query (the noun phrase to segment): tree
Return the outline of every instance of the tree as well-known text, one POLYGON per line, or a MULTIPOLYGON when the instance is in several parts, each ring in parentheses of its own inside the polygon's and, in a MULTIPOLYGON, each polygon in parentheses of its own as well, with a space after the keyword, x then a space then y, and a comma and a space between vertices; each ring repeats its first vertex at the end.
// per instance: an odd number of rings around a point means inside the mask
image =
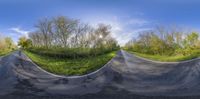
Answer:
POLYGON ((52 30, 52 21, 51 21, 46 18, 44 19, 39 21, 37 25, 36 26, 37 30, 38 28, 37 32, 41 34, 40 37, 41 35, 40 39, 41 37, 40 41, 41 39, 43 46, 45 46, 47 48, 51 45, 53 37, 52 30))
POLYGON ((31 40, 26 38, 27 37, 21 37, 20 39, 19 37, 18 45, 22 47, 23 49, 28 48, 32 45, 32 41, 31 40))
POLYGON ((3 50, 7 49, 6 48, 6 44, 4 38, 1 37, 0 40, 0 51, 3 50))
POLYGON ((13 38, 7 37, 5 39, 6 47, 7 45, 8 49, 13 49, 14 47, 14 43, 12 39, 13 38))
POLYGON ((70 48, 104 48, 102 47, 109 49, 116 48, 117 46, 117 42, 111 35, 111 26, 103 24, 99 24, 97 28, 92 27, 87 24, 81 23, 80 21, 66 17, 62 16, 61 16, 50 19, 44 19, 40 20, 36 26, 37 27, 35 32, 29 33, 29 38, 31 39, 33 47, 40 47, 51 48, 57 46, 55 47, 70 48))
POLYGON ((9 52, 15 49, 16 47, 16 46, 13 41, 12 38, 8 37, 2 37, 1 35, 0 40, 0 54, 4 54, 9 52))
POLYGON ((66 47, 68 46, 69 38, 72 33, 75 32, 77 24, 78 24, 78 21, 76 20, 71 19, 63 16, 59 16, 59 17, 54 18, 54 28, 55 32, 54 30, 55 36, 57 38, 55 38, 57 42, 58 40, 59 44, 60 42, 62 47, 66 47))
POLYGON ((195 32, 192 32, 186 35, 185 34, 184 32, 178 31, 175 29, 169 29, 167 30, 162 27, 163 28, 155 28, 159 30, 153 30, 141 32, 141 33, 133 43, 132 40, 125 45, 127 45, 129 50, 132 50, 141 53, 149 54, 168 55, 173 55, 182 54, 182 55, 191 54, 193 50, 194 52, 196 49, 196 51, 200 50, 200 45, 199 34, 195 32), (130 46, 132 47, 129 47, 130 46))
POLYGON ((198 42, 199 34, 195 32, 191 32, 193 33, 188 34, 185 41, 187 47, 195 47, 197 40, 198 42))
POLYGON ((115 39, 113 37, 112 39, 111 32, 111 26, 110 25, 100 24, 99 23, 98 28, 93 32, 95 33, 93 37, 95 38, 94 42, 95 40, 95 45, 98 49, 100 46, 100 48, 108 46, 106 47, 110 48, 118 46, 117 45, 117 43, 115 39))
POLYGON ((35 47, 41 47, 45 45, 42 43, 43 41, 43 37, 41 36, 42 34, 38 32, 31 32, 33 33, 29 33, 29 38, 30 38, 32 42, 32 46, 35 47))

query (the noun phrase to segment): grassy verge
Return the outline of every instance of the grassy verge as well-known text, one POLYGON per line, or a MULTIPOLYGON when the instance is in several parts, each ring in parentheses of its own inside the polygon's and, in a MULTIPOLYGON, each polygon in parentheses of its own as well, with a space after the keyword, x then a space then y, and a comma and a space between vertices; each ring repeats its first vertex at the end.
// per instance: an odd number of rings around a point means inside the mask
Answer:
POLYGON ((0 56, 4 56, 9 54, 10 53, 14 51, 12 50, 2 50, 4 51, 0 51, 0 56))
POLYGON ((182 55, 170 56, 166 56, 162 55, 164 56, 158 55, 152 55, 144 54, 135 52, 127 51, 138 56, 152 60, 164 62, 176 62, 188 60, 193 59, 199 57, 200 57, 200 53, 198 53, 187 55, 182 55))
POLYGON ((105 54, 105 53, 109 53, 109 52, 118 50, 118 48, 112 49, 106 49, 104 48, 103 50, 99 48, 98 49, 90 48, 58 48, 54 47, 56 48, 52 47, 54 48, 29 48, 25 50, 28 50, 30 52, 45 56, 53 57, 66 58, 74 59, 81 58, 89 57, 93 57, 105 54))
POLYGON ((65 58, 56 58, 43 55, 38 54, 28 51, 24 51, 27 56, 33 60, 33 62, 34 62, 40 66, 45 70, 49 72, 61 75, 81 75, 89 73, 102 67, 103 66, 116 55, 116 51, 115 51, 101 55, 99 55, 95 57, 79 58, 75 59, 65 58))

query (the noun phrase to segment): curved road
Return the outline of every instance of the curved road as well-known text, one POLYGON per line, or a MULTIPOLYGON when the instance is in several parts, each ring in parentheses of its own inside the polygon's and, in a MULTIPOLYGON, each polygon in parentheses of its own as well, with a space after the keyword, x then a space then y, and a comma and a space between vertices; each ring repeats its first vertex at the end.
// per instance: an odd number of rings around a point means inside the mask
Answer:
POLYGON ((30 59, 23 54, 17 51, 10 55, 0 58, 0 99, 163 99, 176 99, 181 98, 188 99, 199 99, 200 91, 200 59, 195 59, 190 61, 169 63, 155 62, 143 59, 135 56, 124 51, 119 51, 116 57, 114 58, 103 67, 95 72, 86 75, 80 76, 60 76, 49 73, 43 70, 33 63, 32 63, 30 59))

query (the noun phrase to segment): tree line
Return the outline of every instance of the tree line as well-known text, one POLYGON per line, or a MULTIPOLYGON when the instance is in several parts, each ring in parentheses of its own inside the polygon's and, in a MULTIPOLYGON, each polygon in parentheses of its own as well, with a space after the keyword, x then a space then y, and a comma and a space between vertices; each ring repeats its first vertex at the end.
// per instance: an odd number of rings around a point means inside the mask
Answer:
POLYGON ((1 34, 0 36, 0 54, 6 54, 6 53, 11 51, 17 48, 16 47, 16 46, 13 41, 10 37, 3 37, 1 34))
POLYGON ((32 46, 37 47, 43 47, 47 48, 56 47, 78 48, 95 48, 106 47, 110 48, 118 46, 116 41, 111 35, 111 26, 102 24, 99 24, 97 28, 92 27, 87 24, 82 23, 78 20, 68 18, 63 16, 60 16, 52 19, 48 19, 46 18, 39 21, 36 25, 36 31, 29 34, 29 38, 30 38, 32 42, 32 46))
POLYGON ((35 28, 36 28, 34 32, 29 33, 29 37, 28 39, 24 37, 20 38, 19 42, 18 44, 25 48, 37 48, 49 50, 61 49, 65 50, 70 49, 74 49, 72 50, 79 49, 75 51, 86 51, 83 49, 88 49, 87 51, 95 50, 93 52, 93 53, 97 53, 101 51, 103 52, 106 51, 110 51, 115 50, 119 48, 119 46, 116 40, 112 37, 111 32, 111 25, 99 24, 97 25, 99 26, 93 27, 85 23, 80 22, 80 20, 78 20, 62 16, 57 16, 59 17, 50 18, 46 18, 39 20, 35 26, 35 28))
POLYGON ((199 33, 197 32, 187 32, 181 31, 177 29, 161 27, 154 28, 156 29, 141 32, 137 38, 134 38, 127 43, 125 47, 126 48, 129 50, 136 52, 147 54, 156 55, 185 55, 199 53, 200 51, 200 44, 199 33))

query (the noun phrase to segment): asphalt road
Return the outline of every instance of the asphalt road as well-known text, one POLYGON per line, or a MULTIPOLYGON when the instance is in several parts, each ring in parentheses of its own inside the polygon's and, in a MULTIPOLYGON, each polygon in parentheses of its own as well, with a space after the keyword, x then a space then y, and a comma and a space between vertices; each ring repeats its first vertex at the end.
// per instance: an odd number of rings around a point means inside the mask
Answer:
POLYGON ((143 59, 135 56, 124 51, 119 51, 116 57, 114 58, 103 67, 96 71, 86 75, 80 76, 61 76, 52 74, 45 71, 33 63, 32 63, 30 59, 23 54, 17 51, 13 53, 0 59, 0 99, 189 99, 200 99, 200 59, 195 59, 190 61, 170 63, 155 62, 143 59))

